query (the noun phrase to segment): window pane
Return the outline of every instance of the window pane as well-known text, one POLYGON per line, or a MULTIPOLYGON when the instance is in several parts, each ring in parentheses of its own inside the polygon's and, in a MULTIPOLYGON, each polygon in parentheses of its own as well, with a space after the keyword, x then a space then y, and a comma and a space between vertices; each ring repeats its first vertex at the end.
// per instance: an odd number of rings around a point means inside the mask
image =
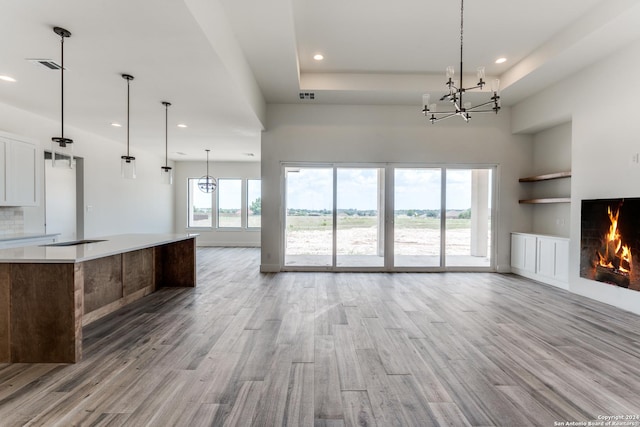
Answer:
POLYGON ((221 228, 233 227, 233 228, 242 226, 241 206, 242 196, 242 179, 218 179, 218 227, 221 228))
POLYGON ((447 266, 484 267, 490 266, 491 242, 491 201, 492 169, 447 169, 446 192, 446 245, 445 250, 447 266))
POLYGON ((261 180, 257 179, 249 179, 247 182, 247 226, 251 228, 257 228, 261 227, 261 180))
POLYGON ((337 168, 337 255, 336 266, 356 266, 379 267, 384 266, 384 218, 383 212, 384 202, 384 168, 337 168))
POLYGON ((394 176, 394 202, 395 206, 394 219, 394 265, 402 267, 440 267, 441 237, 441 168, 396 168, 394 176))
POLYGON ((333 249, 333 172, 332 168, 298 168, 290 167, 285 169, 286 201, 285 254, 285 266, 331 266, 333 249))
POLYGON ((199 190, 198 183, 199 178, 189 178, 188 181, 189 206, 188 227, 212 227, 212 193, 205 193, 199 190))

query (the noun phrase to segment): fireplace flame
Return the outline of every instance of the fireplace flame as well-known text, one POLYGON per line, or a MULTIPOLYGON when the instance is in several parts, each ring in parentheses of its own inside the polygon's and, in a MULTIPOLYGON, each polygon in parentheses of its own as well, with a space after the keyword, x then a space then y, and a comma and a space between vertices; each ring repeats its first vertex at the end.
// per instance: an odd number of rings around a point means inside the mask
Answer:
POLYGON ((632 263, 632 258, 630 249, 628 245, 624 245, 618 229, 618 224, 619 208, 613 213, 610 206, 608 208, 608 214, 610 221, 609 231, 605 235, 603 241, 604 246, 601 251, 598 251, 599 263, 600 266, 616 270, 629 275, 632 263))

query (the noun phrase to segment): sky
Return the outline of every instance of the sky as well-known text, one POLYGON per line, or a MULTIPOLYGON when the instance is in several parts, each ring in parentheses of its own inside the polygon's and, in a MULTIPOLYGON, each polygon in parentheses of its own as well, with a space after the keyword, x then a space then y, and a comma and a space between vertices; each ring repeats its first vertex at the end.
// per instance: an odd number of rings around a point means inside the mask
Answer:
MULTIPOLYGON (((440 168, 395 168, 395 210, 440 209, 441 173, 440 168)), ((287 172, 287 207, 295 209, 322 210, 332 210, 333 168, 289 168, 287 172)), ((376 210, 378 201, 378 168, 337 168, 338 191, 337 208, 342 209, 376 210)), ((471 205, 471 169, 447 169, 447 209, 467 210, 471 205)), ((218 188, 212 197, 217 197, 220 209, 241 209, 241 179, 220 179, 218 183, 218 188)), ((195 206, 202 207, 211 207, 212 195, 195 189, 192 193, 195 206)), ((260 180, 248 180, 247 193, 249 203, 260 196, 260 180)))
MULTIPOLYGON (((314 210, 332 209, 333 172, 331 168, 289 168, 287 175, 287 208, 314 210)), ((395 210, 422 209, 440 209, 441 169, 395 168, 395 210)), ((378 184, 378 168, 337 168, 337 208, 342 209, 377 210, 378 184)), ((471 207, 471 169, 447 169, 447 209, 467 209, 471 207)))

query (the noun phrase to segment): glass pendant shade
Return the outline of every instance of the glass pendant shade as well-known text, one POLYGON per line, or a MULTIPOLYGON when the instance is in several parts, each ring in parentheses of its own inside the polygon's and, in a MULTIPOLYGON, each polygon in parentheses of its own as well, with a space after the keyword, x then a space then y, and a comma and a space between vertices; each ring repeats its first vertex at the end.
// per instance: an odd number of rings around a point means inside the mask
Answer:
POLYGON ((52 139, 51 149, 52 157, 52 167, 57 168, 67 168, 72 169, 75 163, 73 156, 73 144, 66 144, 63 146, 59 144, 59 143, 52 139))
POLYGON ((121 174, 122 178, 129 179, 136 179, 136 172, 135 157, 129 156, 121 156, 121 174))
POLYGON ((161 183, 167 185, 171 185, 173 182, 173 171, 171 167, 166 166, 162 166, 161 169, 161 183))

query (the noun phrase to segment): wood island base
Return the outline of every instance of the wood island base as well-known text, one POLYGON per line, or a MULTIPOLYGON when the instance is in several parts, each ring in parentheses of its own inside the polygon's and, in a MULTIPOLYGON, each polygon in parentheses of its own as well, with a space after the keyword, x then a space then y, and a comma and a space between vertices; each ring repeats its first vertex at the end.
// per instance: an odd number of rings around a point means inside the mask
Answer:
POLYGON ((74 363, 82 360, 82 327, 162 287, 196 287, 196 262, 195 237, 77 262, 0 262, 0 363, 74 363))

